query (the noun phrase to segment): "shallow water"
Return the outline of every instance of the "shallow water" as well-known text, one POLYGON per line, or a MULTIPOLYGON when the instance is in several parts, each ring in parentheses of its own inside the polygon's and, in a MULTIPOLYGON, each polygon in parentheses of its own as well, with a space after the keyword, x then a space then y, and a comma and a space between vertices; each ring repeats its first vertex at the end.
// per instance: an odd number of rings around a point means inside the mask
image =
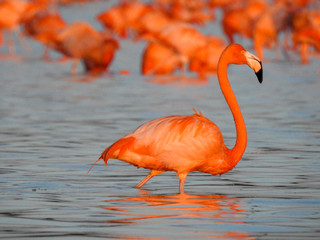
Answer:
MULTIPOLYGON (((232 171, 220 177, 199 173, 189 173, 185 187, 186 195, 178 195, 178 180, 173 172, 164 173, 152 179, 140 190, 133 187, 149 172, 115 160, 110 160, 108 168, 99 162, 88 175, 88 170, 103 149, 144 122, 160 116, 172 114, 192 114, 192 108, 199 110, 219 126, 228 146, 234 144, 235 131, 230 113, 219 89, 216 77, 210 77, 208 81, 199 83, 191 76, 186 83, 178 79, 172 83, 169 79, 144 77, 139 74, 140 55, 145 43, 133 43, 124 39, 109 72, 93 79, 81 74, 75 77, 70 76, 71 63, 45 62, 40 60, 42 47, 28 39, 33 52, 27 55, 19 45, 17 51, 24 57, 1 59, 0 118, 0 190, 0 237, 4 239, 35 238, 57 239, 62 237, 66 239, 92 238, 121 239, 196 239, 209 238, 232 239, 319 239, 320 235, 320 113, 319 96, 320 84, 318 71, 319 59, 313 58, 310 65, 300 66, 298 58, 264 63, 264 82, 260 86, 250 68, 233 65, 229 70, 229 77, 236 94, 246 122, 248 134, 248 146, 243 158, 232 171), (119 75, 121 69, 129 69, 130 75, 119 75), (169 84, 159 84, 163 80, 169 84)), ((104 8, 104 2, 61 9, 69 22, 83 18, 99 28, 92 16, 104 8)), ((220 31, 214 23, 202 31, 220 31)), ((273 59, 273 52, 267 52, 267 57, 273 59)), ((244 42, 247 48, 251 44, 244 42)))

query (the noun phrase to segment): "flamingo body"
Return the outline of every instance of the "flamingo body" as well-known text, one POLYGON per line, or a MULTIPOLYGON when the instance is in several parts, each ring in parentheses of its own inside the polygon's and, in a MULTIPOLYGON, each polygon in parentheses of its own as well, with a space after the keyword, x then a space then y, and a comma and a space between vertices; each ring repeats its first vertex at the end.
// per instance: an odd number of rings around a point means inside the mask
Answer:
POLYGON ((178 174, 187 173, 193 171, 199 171, 212 174, 213 175, 226 173, 234 167, 225 160, 225 151, 222 134, 217 126, 200 113, 197 113, 189 116, 177 115, 163 117, 153 120, 142 125, 132 133, 122 138, 102 153, 102 158, 106 161, 110 158, 115 158, 131 164, 135 166, 160 171, 174 171, 178 174))
POLYGON ((109 158, 118 159, 138 167, 142 167, 151 170, 150 174, 141 181, 136 187, 140 187, 153 177, 165 171, 176 171, 180 181, 179 187, 180 193, 184 193, 184 183, 188 173, 194 171, 198 171, 214 175, 223 174, 233 169, 240 160, 245 150, 247 142, 247 136, 245 124, 239 107, 228 80, 227 75, 227 68, 229 64, 246 64, 256 72, 260 83, 262 82, 262 66, 259 59, 245 50, 241 45, 235 44, 230 44, 222 53, 218 65, 218 77, 220 86, 234 118, 237 134, 235 146, 231 149, 226 147, 221 133, 218 127, 211 121, 205 117, 199 112, 189 116, 177 115, 163 117, 153 120, 142 125, 133 132, 123 137, 104 150, 100 157, 92 166, 89 170, 99 161, 103 159, 107 167, 107 162, 109 158))

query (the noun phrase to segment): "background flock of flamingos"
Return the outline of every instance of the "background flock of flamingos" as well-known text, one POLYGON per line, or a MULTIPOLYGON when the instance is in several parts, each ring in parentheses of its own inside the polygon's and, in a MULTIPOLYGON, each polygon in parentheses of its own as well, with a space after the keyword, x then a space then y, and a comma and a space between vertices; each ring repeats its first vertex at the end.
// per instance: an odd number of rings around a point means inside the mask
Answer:
POLYGON ((74 62, 71 73, 76 74, 76 65, 78 61, 82 61, 86 71, 92 73, 100 73, 108 70, 110 63, 114 60, 117 51, 121 46, 121 39, 129 37, 133 41, 146 41, 147 43, 141 57, 141 73, 145 75, 152 74, 157 75, 173 73, 177 70, 194 72, 201 77, 211 74, 215 74, 218 60, 223 49, 230 43, 243 38, 251 40, 257 56, 264 61, 269 59, 264 59, 264 48, 275 48, 275 59, 280 58, 279 49, 281 49, 284 57, 289 58, 299 55, 301 64, 309 63, 309 56, 319 56, 320 50, 320 5, 318 0, 190 0, 154 0, 147 1, 129 0, 115 1, 113 6, 100 12, 95 19, 101 23, 103 30, 99 32, 86 22, 82 21, 67 23, 59 13, 59 5, 80 2, 87 4, 94 1, 77 0, 1 0, 0 5, 0 44, 8 47, 10 55, 17 54, 11 36, 13 31, 18 32, 22 44, 24 35, 42 43, 45 47, 43 59, 50 60, 49 51, 54 50, 60 52, 63 56, 60 60, 72 58, 74 62), (216 15, 216 9, 220 9, 222 13, 221 25, 225 36, 205 35, 198 30, 197 25, 203 25, 210 21, 218 21, 216 15), (2 34, 7 36, 6 42, 2 34))

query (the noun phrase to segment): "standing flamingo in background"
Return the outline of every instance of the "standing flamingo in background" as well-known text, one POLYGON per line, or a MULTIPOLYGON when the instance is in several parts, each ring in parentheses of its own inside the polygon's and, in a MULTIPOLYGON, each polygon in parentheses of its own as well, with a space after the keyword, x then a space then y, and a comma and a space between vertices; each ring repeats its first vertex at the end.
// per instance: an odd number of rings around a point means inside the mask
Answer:
POLYGON ((234 43, 234 38, 236 34, 240 35, 241 37, 252 38, 252 27, 257 19, 263 12, 267 6, 267 2, 263 0, 250 0, 248 1, 243 1, 241 5, 240 3, 234 5, 230 4, 234 7, 226 7, 222 10, 224 10, 224 15, 222 19, 222 26, 225 33, 230 43, 234 43))
POLYGON ((204 79, 207 74, 216 74, 217 70, 217 65, 221 54, 225 48, 226 47, 226 43, 225 42, 222 38, 213 36, 207 36, 208 42, 207 46, 200 48, 192 57, 189 66, 189 70, 193 72, 197 72, 200 77, 204 79))
POLYGON ((153 74, 157 75, 172 74, 178 68, 182 68, 183 66, 181 60, 180 55, 176 53, 173 49, 167 47, 159 43, 151 42, 146 47, 144 51, 142 56, 141 73, 144 75, 148 75, 153 74))
POLYGON ((255 51, 258 57, 262 60, 264 60, 264 47, 274 48, 277 58, 279 58, 278 48, 280 47, 278 37, 279 33, 284 31, 288 29, 292 18, 293 10, 294 10, 292 1, 286 0, 276 0, 273 4, 269 4, 265 11, 258 17, 252 29, 254 46, 255 51))
POLYGON ((314 10, 304 9, 300 9, 294 13, 292 23, 292 40, 294 49, 298 47, 300 48, 300 56, 302 64, 308 64, 309 62, 308 56, 310 53, 308 50, 309 47, 313 47, 316 51, 316 52, 320 52, 320 12, 314 10))
POLYGON ((185 73, 186 67, 190 60, 197 50, 207 45, 207 38, 194 27, 190 24, 181 22, 173 22, 163 29, 158 33, 154 33, 154 36, 147 36, 150 38, 150 42, 155 42, 161 44, 167 48, 171 49, 170 51, 174 52, 180 59, 181 64, 182 68, 182 72, 185 73))
POLYGON ((24 34, 33 38, 38 41, 42 42, 45 47, 45 51, 43 57, 44 60, 50 60, 49 53, 49 48, 54 46, 57 35, 68 25, 64 20, 59 13, 52 13, 48 11, 40 11, 35 14, 32 18, 25 22, 23 26, 24 30, 23 29, 24 34))
POLYGON ((111 35, 106 32, 98 32, 86 22, 79 21, 71 24, 64 28, 63 31, 59 32, 55 38, 56 38, 53 43, 54 49, 60 52, 65 55, 74 59, 72 68, 71 72, 75 76, 77 64, 81 59, 83 63, 87 72, 96 73, 100 73, 106 70, 111 63, 114 57, 116 51, 119 47, 118 42, 111 35))
POLYGON ((99 22, 107 28, 112 31, 119 35, 120 37, 124 38, 128 37, 129 30, 131 30, 137 22, 139 22, 142 17, 152 9, 148 4, 143 3, 139 1, 134 0, 132 1, 124 1, 119 4, 112 7, 106 10, 101 13, 96 17, 99 22))
MULTIPOLYGON (((15 55, 15 51, 16 51, 13 39, 12 32, 14 31, 18 33, 19 33, 19 25, 21 17, 28 6, 30 4, 26 2, 21 0, 2 0, 4 1, 0 1, 0 32, 4 30, 7 34, 7 38, 8 38, 7 42, 9 49, 9 54, 11 55, 15 55)), ((21 38, 21 34, 19 40, 21 40, 22 42, 21 38)), ((21 43, 24 44, 23 42, 21 43)))
POLYGON ((103 159, 107 167, 108 158, 118 159, 138 167, 143 167, 151 170, 150 174, 143 179, 136 187, 140 188, 149 180, 153 177, 165 171, 176 171, 180 182, 179 187, 180 193, 184 193, 184 183, 189 172, 198 171, 214 175, 223 174, 233 169, 240 160, 246 148, 247 138, 245 123, 236 99, 227 76, 227 68, 229 64, 246 64, 253 69, 257 76, 260 83, 262 82, 262 66, 260 60, 255 56, 248 52, 240 44, 230 44, 222 53, 218 65, 218 77, 221 90, 225 97, 233 116, 235 123, 237 136, 235 146, 231 149, 226 147, 221 133, 218 127, 201 113, 196 113, 190 116, 176 115, 163 117, 153 120, 142 125, 132 133, 125 136, 104 150, 101 156, 92 166, 89 170, 99 161, 103 159))

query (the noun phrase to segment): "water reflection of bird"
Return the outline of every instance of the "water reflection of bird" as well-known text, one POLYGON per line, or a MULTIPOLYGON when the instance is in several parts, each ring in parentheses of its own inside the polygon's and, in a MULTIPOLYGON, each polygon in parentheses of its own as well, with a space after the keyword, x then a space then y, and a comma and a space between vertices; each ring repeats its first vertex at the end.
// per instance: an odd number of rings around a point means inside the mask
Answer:
MULTIPOLYGON (((217 224, 223 224, 230 223, 239 225, 244 224, 240 219, 246 211, 241 208, 241 198, 231 198, 225 195, 190 195, 186 194, 168 195, 150 195, 147 193, 142 193, 141 195, 135 196, 128 196, 112 197, 105 201, 103 207, 107 212, 109 216, 113 216, 106 221, 106 224, 117 224, 140 223, 144 220, 156 220, 161 221, 166 225, 172 219, 180 218, 193 220, 193 222, 198 220, 202 222, 208 219, 217 224)), ((212 229, 212 233, 207 229, 201 233, 201 230, 198 231, 198 236, 203 234, 203 237, 212 237, 214 238, 218 236, 224 239, 239 239, 248 239, 249 235, 245 232, 233 231, 223 229, 219 231, 212 229)), ((133 236, 128 236, 128 238, 136 238, 133 236)))
POLYGON ((234 168, 241 158, 245 150, 247 142, 247 134, 244 120, 237 102, 227 77, 227 68, 229 64, 246 64, 253 69, 257 75, 259 82, 262 82, 262 66, 259 59, 247 51, 240 44, 231 44, 222 52, 218 65, 218 77, 221 90, 224 95, 232 113, 235 123, 237 136, 235 145, 232 149, 228 149, 225 145, 222 135, 218 127, 201 113, 196 113, 190 116, 176 115, 163 117, 153 120, 142 125, 133 132, 123 137, 104 150, 101 156, 93 165, 90 169, 100 160, 103 159, 106 165, 109 158, 118 159, 122 161, 127 162, 138 167, 143 167, 151 170, 150 174, 141 181, 136 187, 141 187, 149 180, 153 177, 165 171, 176 171, 179 178, 180 183, 179 187, 180 193, 184 193, 184 186, 185 180, 189 172, 194 171, 198 171, 214 175, 223 174, 234 168))
POLYGON ((154 84, 161 85, 167 85, 179 87, 196 86, 203 86, 207 85, 209 79, 205 78, 194 77, 184 76, 167 75, 165 76, 153 76, 147 79, 147 82, 154 84))
MULTIPOLYGON (((146 204, 142 204, 144 207, 147 206, 161 207, 162 210, 181 210, 183 209, 188 210, 183 212, 183 214, 188 214, 190 217, 190 212, 194 212, 194 216, 198 216, 202 214, 208 214, 209 211, 217 211, 217 215, 211 215, 211 217, 216 217, 228 214, 228 213, 245 212, 245 210, 242 210, 239 205, 240 199, 236 198, 229 198, 224 195, 191 195, 187 194, 165 195, 149 195, 147 191, 143 191, 141 196, 127 197, 118 197, 115 199, 111 199, 104 202, 125 202, 136 203, 136 205, 143 203, 148 203, 146 204)), ((104 207, 107 210, 116 210, 113 204, 112 208, 104 207)), ((130 203, 130 207, 133 207, 134 205, 130 203)), ((118 210, 121 211, 119 206, 118 210)))

